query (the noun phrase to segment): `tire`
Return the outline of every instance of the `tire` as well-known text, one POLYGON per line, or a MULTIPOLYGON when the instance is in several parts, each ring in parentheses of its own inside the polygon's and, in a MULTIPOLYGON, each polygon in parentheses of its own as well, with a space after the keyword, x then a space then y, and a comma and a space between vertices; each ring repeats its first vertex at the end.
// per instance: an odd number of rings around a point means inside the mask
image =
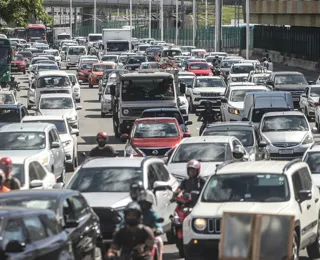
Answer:
POLYGON ((167 242, 169 244, 174 244, 176 239, 173 231, 173 228, 171 227, 170 232, 169 230, 166 234, 167 242))
POLYGON ((24 69, 23 74, 26 74, 26 70, 25 71, 24 69))
POLYGON ((102 112, 101 113, 101 118, 105 118, 106 115, 102 112))
POLYGON ((320 258, 320 224, 320 218, 319 216, 318 223, 318 232, 317 237, 315 241, 315 242, 308 246, 307 247, 307 252, 310 259, 316 259, 320 258))
POLYGON ((293 253, 292 260, 299 260, 299 245, 298 236, 295 230, 293 240, 293 253))
POLYGON ((69 66, 66 66, 66 70, 69 70, 69 66))
POLYGON ((93 88, 93 85, 89 83, 89 88, 93 88))

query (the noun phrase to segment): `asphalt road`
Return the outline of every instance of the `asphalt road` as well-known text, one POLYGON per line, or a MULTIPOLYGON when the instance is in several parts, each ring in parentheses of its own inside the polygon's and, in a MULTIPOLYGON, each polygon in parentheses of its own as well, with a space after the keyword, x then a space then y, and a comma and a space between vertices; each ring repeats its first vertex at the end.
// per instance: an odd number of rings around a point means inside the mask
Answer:
MULTIPOLYGON (((117 150, 122 153, 125 145, 113 136, 113 130, 112 119, 108 118, 101 118, 100 113, 100 102, 98 102, 97 87, 89 90, 88 85, 81 85, 81 102, 82 110, 79 111, 80 125, 80 135, 78 138, 78 152, 89 152, 96 144, 95 140, 97 132, 104 131, 110 135, 110 142, 115 148, 117 150)), ((280 71, 287 70, 300 71, 308 78, 306 79, 315 81, 319 75, 317 73, 310 71, 292 68, 282 65, 274 65, 274 70, 280 71)), ((180 259, 177 251, 175 245, 165 245, 164 256, 164 260, 180 259)), ((189 119, 193 121, 193 125, 188 126, 192 136, 197 136, 200 123, 196 121, 196 116, 191 114, 189 119)), ((27 75, 20 74, 16 74, 16 79, 21 83, 20 87, 27 87, 27 75)), ((26 105, 26 90, 21 90, 19 93, 19 101, 26 105)), ((309 258, 306 257, 306 252, 302 252, 302 259, 305 260, 309 258)), ((316 140, 320 142, 320 134, 316 134, 316 140)), ((69 179, 72 173, 67 173, 67 179, 69 179)), ((73 69, 68 72, 77 73, 73 69)), ((312 127, 315 124, 311 123, 312 127)))

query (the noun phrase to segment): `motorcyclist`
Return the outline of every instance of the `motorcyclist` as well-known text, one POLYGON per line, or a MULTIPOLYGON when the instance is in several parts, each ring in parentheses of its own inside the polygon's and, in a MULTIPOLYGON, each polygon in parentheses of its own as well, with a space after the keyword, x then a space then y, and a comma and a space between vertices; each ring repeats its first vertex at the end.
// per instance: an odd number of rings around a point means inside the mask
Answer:
POLYGON ((3 157, 0 161, 0 168, 3 172, 5 176, 4 185, 5 186, 11 190, 16 190, 21 188, 21 186, 20 182, 17 178, 13 177, 12 168, 12 162, 11 158, 7 157, 3 157))
POLYGON ((16 91, 17 91, 19 90, 19 86, 17 81, 15 81, 15 77, 13 76, 11 76, 9 84, 10 88, 10 90, 11 90, 15 91, 15 93, 16 95, 16 91))
POLYGON ((4 175, 3 171, 0 170, 0 193, 12 191, 4 185, 5 177, 5 173, 4 175))
POLYGON ((237 146, 237 148, 236 146, 232 152, 232 154, 234 161, 240 162, 245 161, 247 161, 247 158, 244 157, 245 153, 246 153, 243 147, 239 146, 237 146))
POLYGON ((173 194, 172 199, 171 197, 171 202, 175 201, 176 197, 182 192, 185 193, 189 193, 193 191, 197 191, 201 192, 201 191, 205 184, 205 180, 200 177, 199 178, 200 172, 200 162, 194 159, 191 159, 187 164, 187 173, 189 177, 189 178, 183 180, 180 184, 176 191, 173 194))
POLYGON ((130 196, 132 200, 133 201, 137 201, 137 203, 140 199, 141 192, 144 190, 143 184, 140 180, 139 182, 135 182, 130 185, 130 196))
POLYGON ((217 55, 213 58, 212 63, 213 67, 215 67, 219 66, 220 68, 220 62, 221 62, 218 55, 217 55))
POLYGON ((198 121, 203 121, 203 123, 200 128, 199 133, 200 136, 207 125, 216 121, 216 116, 217 116, 216 112, 212 109, 212 104, 210 101, 206 101, 204 105, 205 105, 205 110, 202 111, 199 116, 197 120, 198 121))
POLYGON ((90 157, 115 157, 118 155, 117 153, 112 146, 108 145, 107 145, 109 138, 108 134, 105 132, 99 132, 97 135, 96 140, 98 144, 98 146, 97 146, 90 151, 89 156, 90 157))
POLYGON ((121 255, 131 255, 133 260, 153 260, 152 251, 154 243, 154 236, 152 230, 148 227, 141 224, 142 220, 142 213, 140 205, 135 201, 128 204, 124 211, 125 227, 121 228, 119 231, 114 234, 113 242, 112 242, 107 254, 107 259, 117 259, 117 254, 121 248, 121 255))

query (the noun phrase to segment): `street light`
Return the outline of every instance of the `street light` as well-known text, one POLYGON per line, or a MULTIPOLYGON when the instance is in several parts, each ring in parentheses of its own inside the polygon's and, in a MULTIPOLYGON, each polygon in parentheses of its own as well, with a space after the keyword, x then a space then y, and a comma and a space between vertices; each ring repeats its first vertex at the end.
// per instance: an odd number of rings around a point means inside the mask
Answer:
POLYGON ((160 0, 160 18, 161 34, 161 41, 163 41, 164 37, 164 23, 163 4, 164 6, 163 0, 160 0))
POLYGON ((151 22, 152 17, 152 13, 151 15, 152 9, 151 0, 149 0, 149 38, 151 38, 151 28, 152 20, 151 22))
POLYGON ((73 14, 72 7, 72 0, 70 0, 70 4, 69 19, 71 34, 71 38, 72 36, 72 18, 73 14))
POLYGON ((250 13, 249 15, 250 10, 249 5, 249 0, 246 0, 246 58, 248 61, 249 57, 250 40, 250 32, 249 23, 249 19, 250 13))
POLYGON ((130 15, 129 13, 130 17, 129 15, 130 20, 129 21, 130 28, 130 32, 129 47, 129 51, 131 51, 132 45, 131 43, 132 39, 132 0, 130 0, 130 15))
POLYGON ((176 31, 176 45, 178 45, 178 29, 179 15, 178 4, 178 0, 176 0, 176 21, 175 25, 176 31))
POLYGON ((196 36, 196 2, 197 1, 193 0, 193 46, 195 46, 196 36))
POLYGON ((97 18, 97 9, 96 0, 94 0, 94 16, 93 14, 94 18, 94 33, 96 33, 96 29, 97 21, 96 22, 97 18))

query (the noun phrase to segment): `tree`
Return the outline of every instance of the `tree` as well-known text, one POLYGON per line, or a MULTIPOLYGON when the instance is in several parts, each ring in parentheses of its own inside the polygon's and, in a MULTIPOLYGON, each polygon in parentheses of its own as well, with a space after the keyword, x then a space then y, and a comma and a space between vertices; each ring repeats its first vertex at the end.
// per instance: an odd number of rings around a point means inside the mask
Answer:
POLYGON ((0 19, 7 23, 12 23, 17 26, 21 26, 25 27, 27 25, 30 18, 34 18, 38 21, 42 21, 45 24, 50 24, 51 18, 47 14, 44 9, 42 0, 0 0, 0 19))

